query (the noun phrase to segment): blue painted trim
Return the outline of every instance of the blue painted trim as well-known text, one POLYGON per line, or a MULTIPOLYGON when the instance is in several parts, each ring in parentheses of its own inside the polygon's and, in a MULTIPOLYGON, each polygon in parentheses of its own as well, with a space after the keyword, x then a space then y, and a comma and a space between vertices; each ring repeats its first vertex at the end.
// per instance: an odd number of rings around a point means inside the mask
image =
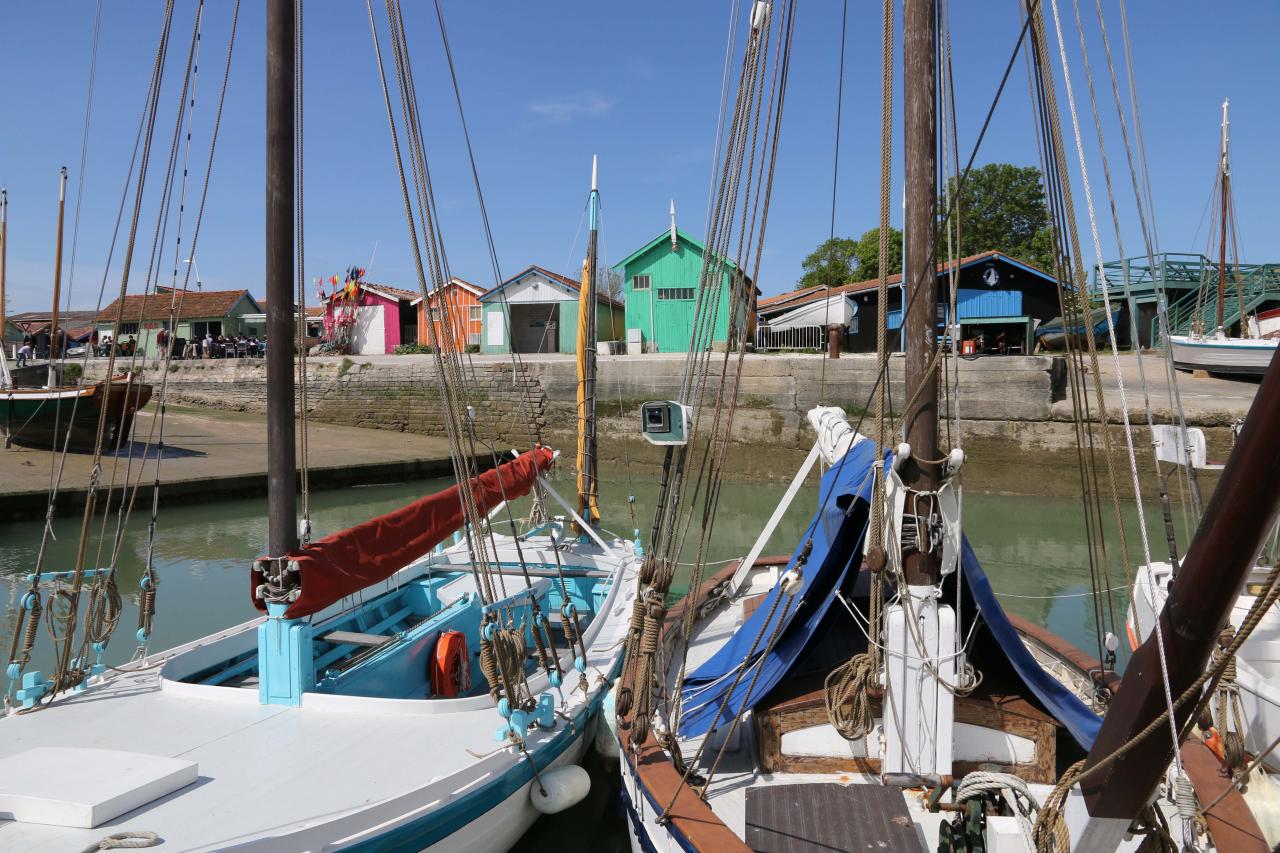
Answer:
MULTIPOLYGON (((352 851, 420 851, 434 845, 478 819, 533 780, 533 769, 528 760, 520 762, 509 771, 488 784, 475 789, 438 810, 379 836, 345 849, 352 851)), ((585 737, 592 717, 598 712, 603 696, 603 691, 574 720, 575 726, 566 725, 549 743, 539 747, 534 755, 540 769, 544 769, 570 748, 577 737, 585 737)))
POLYGON ((258 626, 257 635, 259 671, 259 700, 261 704, 300 706, 302 693, 315 687, 315 661, 313 655, 313 628, 309 620, 282 618, 289 606, 284 603, 268 603, 268 618, 258 626))

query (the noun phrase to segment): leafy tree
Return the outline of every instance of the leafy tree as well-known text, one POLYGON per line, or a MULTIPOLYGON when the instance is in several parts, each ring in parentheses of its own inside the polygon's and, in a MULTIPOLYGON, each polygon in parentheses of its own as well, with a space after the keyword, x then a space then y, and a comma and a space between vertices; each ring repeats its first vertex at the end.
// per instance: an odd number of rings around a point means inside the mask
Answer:
MULTIPOLYGON (((804 259, 801 266, 805 271, 798 286, 804 288, 819 286, 837 286, 851 282, 875 279, 879 274, 879 228, 872 228, 856 240, 849 238, 834 238, 826 240, 804 259)), ((902 263, 902 233, 897 229, 891 229, 889 274, 900 272, 902 263)))
MULTIPOLYGON (((959 197, 961 255, 970 255, 992 250, 1000 251, 1052 273, 1054 269, 1052 231, 1041 180, 1041 171, 1035 166, 1021 167, 1006 163, 990 163, 971 171, 960 188, 959 197)), ((956 183, 954 177, 950 183, 950 196, 955 197, 956 183)), ((939 260, 943 259, 945 242, 939 242, 939 260)), ((946 214, 940 198, 939 220, 946 214)))
POLYGON ((854 272, 858 265, 857 253, 858 243, 852 239, 836 237, 826 240, 821 244, 802 261, 803 274, 798 284, 798 288, 829 286, 833 287, 852 281, 854 272))
MULTIPOLYGON (((880 236, 879 228, 876 227, 864 233, 857 243, 856 254, 857 261, 856 280, 867 281, 878 279, 880 272, 879 262, 880 236)), ((891 226, 888 244, 889 250, 889 259, 887 276, 902 272, 902 231, 891 226)))

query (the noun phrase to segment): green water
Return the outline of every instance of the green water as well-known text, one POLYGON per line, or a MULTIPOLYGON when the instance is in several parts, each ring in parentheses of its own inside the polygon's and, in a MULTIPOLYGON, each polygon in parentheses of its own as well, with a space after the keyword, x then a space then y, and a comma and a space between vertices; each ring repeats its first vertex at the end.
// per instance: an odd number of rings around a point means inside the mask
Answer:
MULTIPOLYGON (((965 530, 1008 611, 1045 626, 1087 650, 1096 650, 1096 628, 1081 505, 1078 499, 969 494, 964 501, 965 530)), ((158 518, 154 557, 159 584, 152 650, 164 649, 254 617, 247 571, 251 559, 264 553, 266 541, 265 498, 162 509, 158 518)), ((724 561, 747 551, 783 493, 784 483, 727 482, 722 485, 719 511, 706 550, 710 561, 724 561)), ((313 524, 317 537, 354 524, 447 485, 446 481, 424 481, 316 493, 311 497, 313 524)), ((125 610, 107 655, 109 664, 127 660, 134 650, 139 582, 147 549, 147 508, 138 508, 122 534, 117 583, 125 597, 125 610)), ((6 605, 0 640, 6 652, 15 616, 14 608, 40 547, 41 525, 36 522, 0 524, 0 592, 6 605)), ((647 540, 657 486, 651 477, 631 480, 615 475, 602 483, 603 524, 608 529, 629 540, 637 527, 647 540), (634 521, 627 509, 626 496, 635 490, 634 521)), ((763 553, 790 553, 802 534, 816 504, 816 480, 799 494, 763 553)), ((80 520, 76 512, 66 512, 52 527, 55 538, 47 542, 44 569, 53 571, 73 568, 80 520)), ((1125 579, 1113 530, 1107 540, 1117 556, 1111 586, 1119 586, 1114 602, 1120 617, 1126 601, 1125 579)), ((107 545, 90 544, 88 565, 105 565, 117 524, 114 515, 107 524, 107 545)), ((1147 510, 1152 548, 1158 560, 1164 556, 1163 533, 1157 529, 1157 508, 1147 510)), ((48 638, 43 631, 32 665, 47 669, 50 658, 48 638)), ((1135 519, 1129 518, 1130 549, 1136 561, 1140 555, 1135 519)), ((685 560, 692 560, 699 535, 695 526, 686 539, 685 560)), ((572 493, 572 480, 562 475, 556 487, 563 494, 572 493)), ((517 503, 516 515, 527 508, 517 503)))
MULTIPOLYGON (((1095 655, 1097 625, 1079 499, 969 495, 964 496, 965 530, 1007 610, 1050 629, 1095 655)), ((265 499, 257 497, 238 501, 163 509, 157 521, 154 557, 159 584, 152 650, 164 649, 254 617, 247 571, 251 560, 264 552, 266 541, 265 499)), ((726 482, 722 487, 716 523, 706 547, 708 561, 723 561, 743 554, 751 545, 784 491, 785 483, 726 482)), ((443 480, 318 492, 311 499, 316 537, 350 526, 449 484, 443 480)), ((137 510, 121 535, 118 581, 126 606, 106 656, 109 663, 126 662, 134 652, 139 580, 148 546, 148 507, 137 510)), ((0 525, 0 594, 7 605, 0 640, 6 655, 13 630, 16 604, 40 547, 42 526, 37 522, 0 525)), ((638 527, 646 541, 658 485, 651 476, 632 480, 617 472, 606 473, 602 488, 603 527, 629 540, 638 527), (625 498, 634 491, 634 521, 625 498)), ((606 848, 626 848, 625 830, 605 785, 586 804, 563 814, 577 829, 596 827, 587 833, 606 848)), ((765 555, 791 552, 816 508, 816 478, 797 497, 765 550, 765 555)), ((73 568, 79 528, 78 512, 66 512, 54 525, 43 566, 51 571, 73 568)), ((1113 603, 1119 620, 1127 603, 1126 582, 1113 529, 1107 539, 1117 556, 1110 585, 1118 587, 1113 603)), ((542 820, 522 845, 531 850, 560 838, 561 819, 542 820)), ((1165 557, 1157 508, 1146 512, 1155 559, 1165 557)), ((31 667, 48 670, 52 655, 44 626, 31 667)), ((1126 520, 1133 560, 1140 560, 1136 518, 1126 520)), ((105 565, 110 545, 99 551, 97 539, 89 549, 89 565, 105 565)), ((687 538, 685 560, 692 559, 699 538, 696 527, 687 538)), ((572 479, 562 473, 555 485, 562 494, 572 494, 572 479)), ((115 516, 106 524, 107 543, 115 536, 115 516)), ((522 502, 513 508, 517 515, 528 508, 522 502)), ((607 782, 610 777, 601 771, 596 778, 607 782)))

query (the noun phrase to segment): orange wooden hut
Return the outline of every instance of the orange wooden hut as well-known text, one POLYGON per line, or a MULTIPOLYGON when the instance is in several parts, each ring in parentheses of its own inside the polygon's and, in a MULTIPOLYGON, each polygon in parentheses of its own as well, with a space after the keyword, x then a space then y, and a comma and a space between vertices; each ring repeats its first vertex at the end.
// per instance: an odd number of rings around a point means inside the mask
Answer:
POLYGON ((418 343, 425 345, 446 341, 443 318, 446 313, 452 322, 454 347, 458 351, 464 351, 468 345, 478 346, 481 341, 483 310, 478 298, 486 293, 485 289, 459 278, 454 277, 442 287, 434 289, 425 300, 420 295, 414 302, 418 312, 418 343))

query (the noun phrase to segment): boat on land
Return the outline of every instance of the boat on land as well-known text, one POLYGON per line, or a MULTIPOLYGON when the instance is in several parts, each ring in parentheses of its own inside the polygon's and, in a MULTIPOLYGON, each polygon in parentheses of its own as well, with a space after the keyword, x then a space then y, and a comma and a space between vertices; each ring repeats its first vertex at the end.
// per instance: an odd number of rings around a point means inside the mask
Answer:
MULTIPOLYGON (((148 649, 159 584, 148 555, 139 591, 138 648, 131 663, 109 668, 103 657, 121 611, 114 564, 89 566, 84 533, 75 566, 32 568, 16 614, 0 744, 0 850, 53 850, 122 846, 211 851, 386 850, 506 850, 539 818, 580 802, 591 783, 578 761, 589 743, 607 687, 619 671, 635 590, 639 545, 604 535, 598 526, 592 361, 584 362, 577 504, 562 499, 545 477, 558 456, 533 435, 525 451, 493 456, 487 471, 473 450, 484 440, 464 405, 460 365, 438 361, 439 398, 448 423, 456 485, 314 542, 305 501, 299 518, 296 490, 293 347, 268 348, 268 546, 246 574, 245 591, 262 616, 157 654, 148 649), (42 617, 56 639, 51 672, 30 665, 42 617), (516 520, 511 502, 531 495, 533 520, 516 520), (565 515, 547 514, 553 500, 565 515)), ((285 129, 268 149, 267 184, 289 186, 296 74, 294 2, 274 0, 267 7, 268 127, 285 129)), ((267 293, 271 305, 292 304, 294 247, 290 227, 269 235, 267 293)), ((269 195, 267 221, 293 222, 295 201, 287 191, 269 195)), ((267 317, 270 340, 287 342, 296 331, 289 311, 267 317)), ((593 234, 583 276, 593 284, 597 270, 593 234)), ((439 360, 462 350, 443 339, 432 347, 439 360)), ((92 533, 95 510, 91 489, 82 528, 92 533)), ((403 29, 395 31, 397 57, 408 53, 403 29)), ((600 199, 593 181, 590 199, 594 229, 600 199)), ((400 82, 411 85, 407 67, 397 66, 400 82)))
MULTIPOLYGON (((51 358, 48 364, 14 367, 8 364, 3 346, 0 346, 0 430, 4 433, 6 446, 11 443, 40 448, 81 450, 94 447, 101 422, 106 445, 115 449, 128 441, 137 411, 148 403, 152 392, 150 385, 136 381, 130 372, 96 383, 69 383, 65 381, 66 364, 51 358)), ((56 339, 60 333, 58 324, 62 257, 62 229, 67 171, 64 167, 61 174, 53 307, 49 328, 56 339)), ((7 191, 0 189, 0 306, 5 304, 7 241, 7 191)), ((0 330, 4 327, 4 309, 0 308, 0 330)))
MULTIPOLYGON (((1224 320, 1225 303, 1227 299, 1228 247, 1235 249, 1231 169, 1230 165, 1229 101, 1224 101, 1222 107, 1221 146, 1215 188, 1220 214, 1218 218, 1219 257, 1216 291, 1207 295, 1206 281, 1201 283, 1201 297, 1210 296, 1216 300, 1216 323, 1210 331, 1195 326, 1186 334, 1169 336, 1169 343, 1173 362, 1178 369, 1192 371, 1198 370, 1229 376, 1260 376, 1267 371, 1280 341, 1274 334, 1249 334, 1273 331, 1275 311, 1261 313, 1256 319, 1247 316, 1245 304, 1236 287, 1240 336, 1231 335, 1224 320)), ((1237 258, 1234 271, 1238 281, 1239 272, 1237 258)))
POLYGON ((104 419, 103 440, 106 446, 116 449, 129 441, 137 411, 147 405, 152 395, 152 386, 135 381, 128 375, 120 375, 110 380, 76 386, 34 387, 12 386, 0 388, 0 422, 7 440, 21 445, 54 449, 86 450, 92 448, 96 440, 99 421, 104 419))
MULTIPOLYGON (((691 354, 679 400, 644 403, 641 429, 652 443, 667 446, 651 544, 644 554, 623 673, 613 691, 612 742, 618 757, 633 850, 1128 851, 1189 849, 1270 850, 1280 829, 1277 786, 1264 778, 1246 799, 1239 741, 1232 738, 1228 762, 1195 727, 1237 648, 1255 629, 1256 607, 1238 631, 1221 632, 1280 509, 1280 458, 1273 438, 1280 425, 1280 366, 1271 365, 1213 498, 1198 512, 1198 526, 1165 599, 1136 641, 1123 678, 1116 670, 1120 639, 1105 626, 1101 511, 1099 495, 1088 482, 1101 440, 1079 402, 1076 420, 1100 660, 1004 612, 965 534, 961 514, 965 449, 942 445, 938 414, 957 403, 950 384, 941 400, 937 327, 946 321, 945 297, 934 290, 935 240, 952 240, 951 212, 938 210, 939 134, 933 107, 952 103, 949 62, 937 56, 950 41, 937 6, 925 0, 904 3, 905 233, 904 269, 905 404, 893 430, 888 429, 888 352, 879 347, 877 381, 863 412, 877 412, 877 436, 868 436, 837 407, 819 406, 807 413, 815 443, 759 536, 740 560, 710 574, 700 547, 715 518, 715 466, 730 430, 738 391, 728 359, 711 364, 691 354), (762 552, 814 465, 824 468, 813 517, 786 557, 763 557, 762 552), (674 571, 694 538, 700 543, 687 594, 668 607, 674 571), (690 459, 700 461, 693 486, 684 477, 690 459)), ((714 197, 725 199, 710 228, 732 242, 734 218, 763 245, 764 223, 744 212, 770 206, 741 188, 739 169, 771 186, 772 160, 756 159, 756 139, 729 129, 714 197)), ((1017 53, 1029 32, 1037 133, 1048 170, 1067 174, 1042 9, 1024 8, 1017 53)), ((756 2, 729 42, 743 41, 741 80, 767 79, 766 45, 787 45, 796 4, 756 2)), ((1096 340, 1083 328, 1061 332, 1076 393, 1080 394, 1096 340)), ((758 115, 765 93, 745 82, 725 103, 727 116, 758 115)), ((1279 569, 1249 591, 1261 605, 1280 597, 1279 569)), ((889 181, 882 184, 881 256, 888 252, 889 181)), ((1058 231, 1056 266, 1072 269, 1067 248, 1077 240, 1058 231)), ((1130 425, 1125 419, 1136 502, 1142 504, 1130 425)), ((1048 206, 1063 210, 1065 191, 1047 179, 1048 206)), ((888 105, 895 75, 886 59, 883 84, 888 105)), ((892 124, 886 105, 882 132, 888 150, 892 124)), ((1274 634, 1268 622, 1256 636, 1265 648, 1274 634)), ((786 69, 790 56, 782 46, 772 59, 786 69)), ((1095 404, 1105 413, 1103 391, 1095 387, 1095 404)), ((1089 323, 1110 320, 1107 305, 1089 323)), ((703 349, 696 330, 689 351, 703 349)))

